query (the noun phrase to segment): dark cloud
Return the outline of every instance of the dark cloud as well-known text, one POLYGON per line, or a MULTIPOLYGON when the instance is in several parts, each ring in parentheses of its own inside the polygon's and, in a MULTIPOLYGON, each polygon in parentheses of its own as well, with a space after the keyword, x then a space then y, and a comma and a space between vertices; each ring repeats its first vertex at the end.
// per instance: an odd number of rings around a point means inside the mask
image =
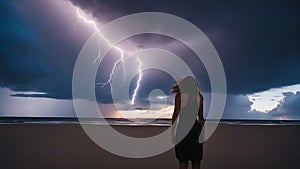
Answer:
POLYGON ((45 97, 61 99, 72 99, 71 89, 73 68, 79 52, 87 37, 83 38, 83 33, 74 32, 74 26, 75 22, 74 17, 68 22, 64 21, 69 18, 55 16, 54 8, 61 5, 51 6, 50 2, 33 0, 29 1, 0 1, 0 10, 1 21, 0 34, 1 38, 0 45, 0 87, 5 87, 15 91, 31 91, 42 92, 46 94, 18 94, 13 96, 24 97, 45 97))
POLYGON ((227 95, 226 105, 224 111, 222 118, 225 119, 249 119, 262 120, 271 119, 274 118, 267 113, 260 112, 255 110, 251 110, 251 105, 253 104, 246 95, 227 95))
POLYGON ((19 94, 12 94, 9 96, 20 97, 24 97, 39 98, 48 98, 63 99, 67 99, 67 98, 61 95, 47 94, 42 93, 40 94, 31 94, 23 93, 25 94, 21 93, 17 93, 19 94))
MULTIPOLYGON (((284 93, 284 97, 285 96, 283 100, 279 102, 277 106, 273 109, 267 112, 261 112, 256 110, 252 110, 251 107, 252 103, 247 96, 243 95, 227 95, 227 99, 226 104, 223 115, 222 119, 245 119, 266 120, 278 120, 280 119, 285 120, 283 119, 292 120, 298 120, 300 119, 300 115, 299 111, 300 107, 300 92, 293 93, 291 92, 288 92, 284 93)), ((209 106, 208 104, 207 107, 209 106)))
POLYGON ((283 117, 290 119, 300 119, 300 112, 299 114, 300 106, 300 92, 296 92, 295 94, 291 92, 287 92, 289 93, 284 93, 285 97, 277 106, 277 107, 270 111, 270 113, 272 116, 283 117))
POLYGON ((26 86, 29 87, 33 82, 42 78, 47 75, 49 71, 46 64, 42 63, 39 57, 39 53, 35 50, 40 47, 39 44, 40 39, 34 30, 29 27, 24 21, 20 19, 21 16, 16 13, 13 6, 11 1, 0 1, 0 16, 1 20, 0 35, 1 39, 0 44, 0 87, 6 86, 17 90, 26 86))
MULTIPOLYGON (((256 111, 258 110, 252 110, 251 107, 252 103, 248 96, 241 94, 238 95, 234 94, 228 94, 226 97, 226 102, 222 116, 222 119, 227 120, 227 119, 236 120, 246 119, 257 120, 271 120, 275 118, 275 116, 272 116, 267 113, 256 111)), ((204 117, 207 118, 209 110, 210 104, 211 106, 211 94, 209 93, 202 93, 204 97, 204 117)), ((215 119, 214 115, 212 113, 211 118, 211 119, 215 119)))
POLYGON ((246 94, 261 91, 271 88, 295 84, 300 82, 300 51, 300 5, 299 1, 290 0, 286 1, 282 0, 272 1, 221 1, 214 0, 210 1, 186 1, 182 2, 172 1, 160 1, 156 0, 152 1, 142 0, 143 1, 105 0, 100 1, 92 0, 73 0, 72 2, 86 11, 92 13, 95 17, 107 22, 122 16, 138 12, 152 11, 159 12, 165 12, 177 15, 186 19, 199 27, 209 38, 217 49, 225 68, 227 79, 229 92, 238 94, 241 93, 246 94))
MULTIPOLYGON (((169 0, 162 1, 156 0, 152 1, 144 0, 139 1, 109 0, 71 0, 74 4, 96 17, 102 24, 127 14, 149 11, 165 12, 177 15, 186 19, 199 27, 208 37, 216 48, 224 65, 227 78, 229 93, 234 94, 247 94, 275 87, 300 83, 300 7, 299 2, 291 0, 283 1, 229 1, 185 1, 177 2, 169 0)), ((27 13, 20 14, 14 1, 0 1, 1 24, 0 31, 1 40, 0 45, 0 86, 9 88, 16 91, 37 91, 45 93, 32 95, 20 94, 15 96, 46 97, 64 99, 72 98, 71 92, 72 74, 76 58, 85 40, 82 35, 70 33, 76 21, 68 21, 55 10, 45 5, 49 2, 37 1, 24 2, 27 13)), ((175 43, 177 50, 173 49, 175 53, 186 59, 185 61, 199 65, 200 71, 195 73, 204 92, 209 90, 210 86, 207 75, 200 61, 196 61, 193 53, 185 48, 179 43, 175 43)), ((144 48, 173 43, 174 41, 164 37, 150 36, 141 36, 131 40, 144 48)), ((109 87, 102 89, 97 89, 99 100, 103 102, 111 102, 109 87)), ((106 61, 107 67, 102 69, 103 81, 107 78, 113 61, 106 61)), ((145 90, 156 84, 155 80, 144 85, 145 90)), ((169 92, 165 84, 161 84, 164 91, 169 92)), ((172 46, 164 48, 172 50, 172 46)), ((172 84, 170 79, 167 84, 172 84)), ((68 11, 71 13, 76 11, 68 11)))

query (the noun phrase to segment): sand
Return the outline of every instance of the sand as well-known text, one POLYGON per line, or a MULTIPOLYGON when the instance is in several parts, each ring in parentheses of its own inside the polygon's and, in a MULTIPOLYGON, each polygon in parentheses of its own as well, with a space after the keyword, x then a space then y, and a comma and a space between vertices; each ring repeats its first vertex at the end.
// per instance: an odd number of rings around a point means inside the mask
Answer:
MULTIPOLYGON (((106 151, 98 146, 86 135, 78 124, 0 124, 0 131, 1 135, 0 144, 0 169, 7 169, 21 168, 40 169, 117 169, 121 168, 126 169, 174 169, 178 168, 173 149, 157 156, 141 159, 133 159, 117 156, 106 151)), ((239 125, 221 124, 213 135, 204 145, 204 158, 201 165, 203 169, 266 169, 270 168, 275 169, 300 169, 300 126, 294 125, 287 126, 279 125, 261 126, 263 125, 239 125)), ((143 126, 114 126, 118 130, 133 136, 144 135, 140 133, 147 133, 147 135, 153 135, 167 129, 167 127, 143 126)))

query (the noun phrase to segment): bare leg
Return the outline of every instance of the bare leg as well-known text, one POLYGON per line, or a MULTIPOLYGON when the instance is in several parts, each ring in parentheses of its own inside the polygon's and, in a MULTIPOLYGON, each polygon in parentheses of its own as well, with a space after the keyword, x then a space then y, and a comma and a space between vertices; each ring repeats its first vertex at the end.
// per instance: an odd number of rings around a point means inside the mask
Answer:
POLYGON ((200 161, 192 161, 192 169, 200 169, 200 161))
POLYGON ((188 161, 179 161, 179 165, 180 169, 187 169, 188 167, 188 161))

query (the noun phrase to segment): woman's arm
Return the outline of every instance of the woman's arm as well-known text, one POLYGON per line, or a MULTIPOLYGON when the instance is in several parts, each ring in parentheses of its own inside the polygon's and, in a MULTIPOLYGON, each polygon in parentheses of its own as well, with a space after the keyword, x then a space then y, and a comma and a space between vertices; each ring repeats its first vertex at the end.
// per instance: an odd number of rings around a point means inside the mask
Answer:
POLYGON ((174 125, 173 125, 177 119, 179 114, 180 108, 180 103, 181 105, 180 98, 181 97, 180 94, 176 94, 175 99, 175 104, 174 111, 172 117, 172 129, 171 140, 173 144, 176 144, 175 137, 175 130, 176 126, 174 125))
POLYGON ((172 125, 173 125, 177 118, 179 114, 180 108, 180 103, 181 105, 180 100, 180 94, 176 94, 175 99, 175 104, 174 111, 172 117, 172 125))
POLYGON ((200 93, 199 109, 198 112, 198 118, 201 126, 203 129, 205 121, 203 115, 203 97, 200 93))

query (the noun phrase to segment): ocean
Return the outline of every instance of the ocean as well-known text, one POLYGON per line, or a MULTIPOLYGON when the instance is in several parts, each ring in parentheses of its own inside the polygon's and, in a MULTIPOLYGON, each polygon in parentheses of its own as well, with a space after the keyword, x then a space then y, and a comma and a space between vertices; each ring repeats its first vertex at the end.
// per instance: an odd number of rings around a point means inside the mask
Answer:
MULTIPOLYGON (((0 117, 0 124, 77 124, 81 123, 85 124, 104 125, 115 125, 138 126, 171 126, 171 119, 167 118, 151 119, 137 119, 115 118, 84 118, 80 119, 80 123, 77 118, 57 117, 0 117)), ((300 125, 300 120, 266 120, 236 119, 223 119, 219 122, 223 124, 238 125, 300 125)), ((205 120, 208 122, 214 123, 219 121, 215 120, 205 120)))

